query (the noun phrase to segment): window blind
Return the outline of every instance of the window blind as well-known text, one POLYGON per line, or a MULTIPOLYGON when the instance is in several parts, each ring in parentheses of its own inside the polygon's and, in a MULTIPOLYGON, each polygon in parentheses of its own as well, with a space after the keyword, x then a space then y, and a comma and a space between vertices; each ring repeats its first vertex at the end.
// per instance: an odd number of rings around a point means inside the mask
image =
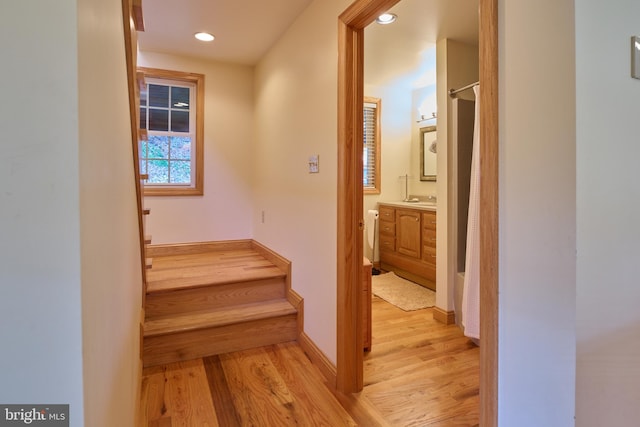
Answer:
POLYGON ((364 127, 363 131, 364 139, 363 164, 363 184, 365 189, 376 189, 376 180, 379 178, 376 176, 377 146, 376 142, 377 122, 376 124, 377 118, 376 104, 372 103, 364 103, 364 127))

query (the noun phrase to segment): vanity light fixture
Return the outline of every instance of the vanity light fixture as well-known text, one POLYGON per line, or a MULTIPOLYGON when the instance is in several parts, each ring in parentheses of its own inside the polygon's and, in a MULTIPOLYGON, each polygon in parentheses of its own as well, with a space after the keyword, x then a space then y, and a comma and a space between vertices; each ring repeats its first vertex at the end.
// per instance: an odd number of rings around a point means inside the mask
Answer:
POLYGON ((383 25, 391 24, 392 23, 397 19, 397 15, 396 15, 392 13, 384 13, 379 16, 376 20, 377 23, 383 25))
POLYGON ((194 34, 194 37, 199 40, 205 42, 210 42, 214 40, 215 38, 212 34, 204 32, 199 32, 194 34))

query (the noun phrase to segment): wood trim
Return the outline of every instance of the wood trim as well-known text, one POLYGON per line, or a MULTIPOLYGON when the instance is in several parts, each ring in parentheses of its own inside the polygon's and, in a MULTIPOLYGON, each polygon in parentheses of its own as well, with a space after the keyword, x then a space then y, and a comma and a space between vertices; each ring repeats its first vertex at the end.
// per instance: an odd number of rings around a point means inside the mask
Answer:
POLYGON ((447 311, 442 309, 438 307, 433 307, 433 319, 443 324, 448 325, 455 324, 455 311, 447 311))
POLYGON ((132 0, 132 15, 134 26, 137 31, 145 31, 144 24, 142 4, 142 0, 132 0))
POLYGON ((481 256, 480 269, 480 333, 482 344, 480 348, 480 425, 484 427, 493 427, 498 425, 498 346, 499 339, 498 324, 499 318, 498 295, 499 285, 498 276, 499 254, 499 214, 498 205, 499 183, 499 123, 498 78, 499 74, 498 51, 498 0, 480 0, 479 7, 480 33, 479 42, 480 68, 479 72, 480 90, 480 174, 481 178, 480 193, 480 252, 481 256))
MULTIPOLYGON (((338 84, 338 156, 337 303, 337 352, 336 383, 338 391, 345 393, 361 390, 362 370, 358 337, 360 308, 360 298, 353 285, 360 283, 361 235, 358 224, 361 219, 361 166, 358 161, 354 142, 361 138, 361 128, 357 113, 362 95, 362 29, 374 20, 376 15, 394 6, 400 0, 357 0, 339 16, 338 39, 339 43, 338 84)), ((498 15, 497 0, 480 0, 480 52, 481 158, 480 165, 482 178, 480 215, 481 253, 481 334, 483 343, 480 347, 481 360, 480 391, 480 425, 487 427, 497 426, 498 402, 498 249, 498 113, 498 15)))
POLYGON ((336 368, 326 356, 304 332, 302 332, 299 338, 299 343, 304 352, 305 352, 313 364, 318 367, 318 368, 327 381, 327 386, 332 390, 336 390, 336 379, 337 377, 336 368))
POLYGON ((357 140, 362 140, 362 126, 355 125, 362 122, 362 86, 353 83, 362 78, 363 68, 362 42, 358 43, 363 35, 362 29, 355 29, 342 20, 339 21, 339 67, 338 90, 339 94, 338 115, 338 130, 337 253, 337 390, 344 393, 359 392, 363 386, 363 357, 361 351, 355 352, 355 348, 361 349, 363 344, 361 318, 360 295, 362 248, 362 233, 357 223, 362 220, 362 168, 354 149, 357 140))
POLYGON ((287 259, 280 255, 264 245, 254 240, 250 240, 251 248, 255 250, 272 263, 285 272, 290 276, 291 271, 291 262, 287 259))
POLYGON ((139 359, 142 367, 143 351, 144 327, 144 325, 146 317, 146 313, 145 308, 141 308, 140 312, 139 321, 140 333, 139 340, 140 340, 139 359))
POLYGON ((173 196, 199 196, 203 195, 203 192, 198 190, 194 187, 186 187, 184 188, 167 186, 160 188, 144 186, 144 195, 145 197, 149 196, 153 197, 160 196, 172 197, 173 196))
POLYGON ((341 22, 355 29, 364 29, 369 24, 373 22, 381 13, 385 12, 399 2, 401 0, 356 0, 341 14, 339 18, 341 22))
POLYGON ((304 299, 296 292, 292 288, 292 276, 291 261, 285 258, 259 242, 251 239, 251 245, 253 249, 257 251, 268 260, 286 273, 285 284, 285 296, 288 302, 295 307, 298 312, 297 323, 298 321, 298 339, 303 334, 304 328, 304 299))
MULTIPOLYGON (((285 297, 290 304, 297 310, 297 336, 299 340, 304 331, 304 299, 296 292, 292 289, 288 288, 286 291, 285 297)), ((290 274, 287 274, 287 280, 290 284, 290 274)))
POLYGON ((303 300, 300 296, 292 290, 291 281, 291 262, 264 245, 252 239, 250 242, 252 248, 258 252, 269 261, 275 265, 281 270, 286 273, 285 288, 286 297, 289 302, 297 308, 297 305, 303 300))
POLYGON ((214 250, 227 250, 250 249, 252 248, 252 240, 230 240, 228 241, 219 241, 199 242, 175 244, 166 244, 152 245, 148 246, 148 255, 157 257, 171 255, 185 255, 204 252, 214 250))
POLYGON ((137 74, 137 32, 133 25, 133 7, 132 0, 122 0, 123 29, 124 35, 127 81, 129 105, 130 129, 132 149, 132 155, 134 175, 136 182, 135 186, 139 234, 141 275, 142 279, 141 290, 141 301, 142 307, 144 307, 146 295, 146 273, 147 265, 146 246, 144 242, 144 227, 142 193, 142 186, 140 180, 138 141, 139 117, 139 100, 137 74))
POLYGON ((171 186, 155 187, 144 186, 144 196, 198 196, 204 194, 204 103, 205 91, 204 93, 205 77, 203 74, 151 68, 143 67, 138 67, 137 71, 143 73, 145 77, 170 79, 196 84, 196 161, 195 182, 194 187, 175 187, 171 186))
POLYGON ((363 251, 362 244, 363 199, 362 180, 362 155, 361 151, 363 114, 362 110, 363 90, 364 46, 363 41, 364 27, 373 21, 377 15, 395 5, 400 0, 357 0, 340 15, 338 22, 339 55, 338 60, 338 129, 337 254, 337 390, 343 393, 359 392, 363 386, 363 334, 361 298, 362 266, 363 251))

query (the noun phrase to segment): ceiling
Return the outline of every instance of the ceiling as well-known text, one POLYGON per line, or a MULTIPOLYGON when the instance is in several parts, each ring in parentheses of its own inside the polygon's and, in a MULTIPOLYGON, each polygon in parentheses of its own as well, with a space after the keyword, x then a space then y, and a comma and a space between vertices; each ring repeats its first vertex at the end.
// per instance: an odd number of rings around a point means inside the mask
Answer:
MULTIPOLYGON (((140 50, 187 55, 225 62, 251 65, 256 64, 268 50, 313 0, 143 0, 145 31, 138 34, 140 50), (210 32, 217 38, 209 44, 197 41, 192 34, 202 31, 210 32)), ((376 45, 376 51, 384 53, 372 67, 384 74, 384 65, 409 61, 420 62, 415 58, 429 48, 435 46, 435 41, 445 37, 471 44, 478 44, 478 0, 403 0, 391 10, 399 16, 395 24, 384 26, 372 24, 366 30, 367 45, 376 45)))
POLYGON ((435 51, 436 41, 445 38, 472 45, 477 46, 479 22, 478 11, 478 0, 403 0, 388 11, 398 16, 396 22, 388 25, 370 24, 365 30, 365 83, 376 85, 388 84, 392 79, 398 84, 402 80, 404 84, 416 88, 435 84, 435 51))
POLYGON ((138 34, 140 50, 179 54, 204 58, 225 62, 250 65, 256 64, 266 51, 271 47, 312 0, 144 0, 143 7, 145 31, 138 34), (217 37, 215 41, 208 43, 198 41, 192 36, 197 32, 208 32, 217 37))

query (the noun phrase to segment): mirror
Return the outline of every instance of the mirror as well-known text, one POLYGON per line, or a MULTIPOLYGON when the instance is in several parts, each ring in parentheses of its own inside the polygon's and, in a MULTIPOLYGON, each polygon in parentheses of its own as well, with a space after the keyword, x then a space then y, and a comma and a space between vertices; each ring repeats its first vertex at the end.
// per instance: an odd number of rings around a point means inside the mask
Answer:
POLYGON ((421 143, 420 147, 421 153, 421 172, 420 181, 436 181, 437 173, 437 155, 436 126, 428 126, 420 129, 420 139, 421 143))

